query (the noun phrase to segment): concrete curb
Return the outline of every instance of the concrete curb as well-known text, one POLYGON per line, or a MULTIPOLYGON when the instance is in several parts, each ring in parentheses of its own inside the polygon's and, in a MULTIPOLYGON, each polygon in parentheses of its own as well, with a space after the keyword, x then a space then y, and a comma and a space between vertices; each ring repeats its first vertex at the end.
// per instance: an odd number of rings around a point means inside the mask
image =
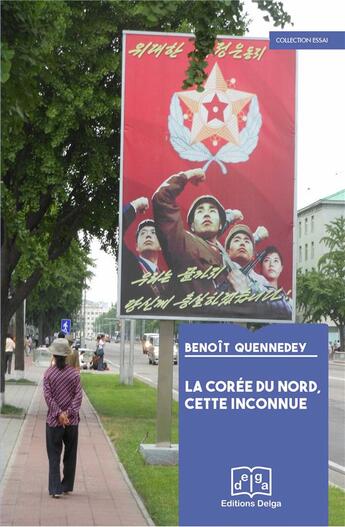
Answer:
POLYGON ((83 394, 85 398, 88 402, 94 413, 98 423, 101 429, 119 466, 122 474, 131 493, 136 502, 148 525, 155 526, 155 524, 151 518, 141 498, 135 489, 132 483, 129 478, 127 473, 124 467, 119 458, 114 446, 105 430, 98 414, 84 390, 83 389, 83 394))
POLYGON ((329 460, 328 467, 329 479, 329 483, 334 486, 339 488, 344 491, 345 489, 345 467, 342 466, 334 462, 330 461, 329 460))
MULTIPOLYGON (((157 385, 155 382, 148 378, 139 374, 134 373, 134 378, 135 378, 156 389, 157 389, 157 385)), ((173 399, 176 401, 180 400, 179 399, 179 393, 177 389, 173 388, 172 393, 173 391, 173 399)), ((110 361, 108 361, 111 365, 119 371, 120 370, 119 366, 115 364, 110 361)))
POLYGON ((17 451, 21 442, 22 437, 24 432, 25 425, 27 417, 30 412, 34 402, 35 397, 40 386, 40 383, 38 383, 32 397, 30 404, 22 419, 22 423, 19 432, 16 437, 14 446, 6 464, 4 468, 3 474, 0 483, 0 496, 2 493, 6 480, 6 474, 11 468, 13 464, 16 457, 17 451))

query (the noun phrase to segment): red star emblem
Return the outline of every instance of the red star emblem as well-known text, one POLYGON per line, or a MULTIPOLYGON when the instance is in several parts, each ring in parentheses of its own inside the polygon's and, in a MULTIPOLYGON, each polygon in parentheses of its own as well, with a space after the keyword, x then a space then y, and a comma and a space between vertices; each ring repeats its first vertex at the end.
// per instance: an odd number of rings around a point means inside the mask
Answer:
POLYGON ((226 109, 228 105, 227 103, 223 103, 219 98, 217 94, 215 94, 213 98, 210 102, 204 102, 202 103, 203 105, 206 109, 208 113, 208 117, 207 122, 209 122, 213 120, 213 119, 217 119, 224 122, 224 110, 226 109))

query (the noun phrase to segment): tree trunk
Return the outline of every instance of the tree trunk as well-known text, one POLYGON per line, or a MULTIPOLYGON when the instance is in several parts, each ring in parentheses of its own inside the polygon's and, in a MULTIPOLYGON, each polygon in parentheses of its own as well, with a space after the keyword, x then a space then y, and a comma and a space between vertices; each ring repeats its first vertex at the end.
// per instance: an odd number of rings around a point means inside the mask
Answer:
POLYGON ((24 301, 18 310, 17 309, 16 316, 16 337, 15 360, 15 365, 14 369, 18 371, 18 377, 24 377, 24 342, 25 336, 24 323, 25 325, 24 316, 24 301))
POLYGON ((43 328, 43 316, 44 315, 40 314, 38 326, 39 340, 38 344, 39 346, 43 344, 44 343, 43 328))

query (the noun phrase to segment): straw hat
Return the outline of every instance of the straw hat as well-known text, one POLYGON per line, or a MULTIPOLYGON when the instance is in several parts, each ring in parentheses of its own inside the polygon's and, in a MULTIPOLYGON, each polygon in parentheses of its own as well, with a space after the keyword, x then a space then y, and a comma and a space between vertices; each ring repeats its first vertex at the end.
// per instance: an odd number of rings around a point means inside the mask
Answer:
POLYGON ((52 343, 49 348, 50 352, 54 355, 59 356, 65 356, 65 357, 70 354, 70 347, 67 339, 63 338, 56 338, 52 343))

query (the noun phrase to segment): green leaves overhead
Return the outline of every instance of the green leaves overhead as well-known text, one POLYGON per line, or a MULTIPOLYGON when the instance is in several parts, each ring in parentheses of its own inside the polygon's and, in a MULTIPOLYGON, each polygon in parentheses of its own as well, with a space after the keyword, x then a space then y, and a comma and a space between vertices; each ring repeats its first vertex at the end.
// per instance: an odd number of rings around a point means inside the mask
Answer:
POLYGON ((70 248, 65 255, 55 262, 49 262, 46 258, 45 263, 45 270, 39 283, 33 290, 27 302, 27 320, 35 326, 39 326, 40 320, 44 318, 47 326, 50 326, 49 334, 52 334, 59 329, 60 319, 67 315, 71 318, 75 318, 81 306, 82 292, 85 286, 86 280, 91 278, 93 274, 90 269, 94 267, 94 263, 88 256, 86 251, 82 248, 78 242, 73 241, 70 248))
MULTIPOLYGON (((34 1, 2 0, 2 109, 2 246, 3 254, 1 271, 3 311, 9 318, 38 282, 46 264, 63 256, 82 230, 86 248, 92 236, 98 237, 104 247, 117 249, 118 187, 120 152, 121 91, 121 51, 123 30, 174 32, 190 32, 196 34, 195 49, 190 55, 190 63, 184 87, 195 85, 202 90, 208 54, 212 52, 217 34, 244 34, 248 21, 241 1, 172 0, 168 1, 115 0, 75 1, 38 0, 34 1)), ((287 20, 280 2, 259 2, 259 7, 266 10, 279 23, 287 20)))

